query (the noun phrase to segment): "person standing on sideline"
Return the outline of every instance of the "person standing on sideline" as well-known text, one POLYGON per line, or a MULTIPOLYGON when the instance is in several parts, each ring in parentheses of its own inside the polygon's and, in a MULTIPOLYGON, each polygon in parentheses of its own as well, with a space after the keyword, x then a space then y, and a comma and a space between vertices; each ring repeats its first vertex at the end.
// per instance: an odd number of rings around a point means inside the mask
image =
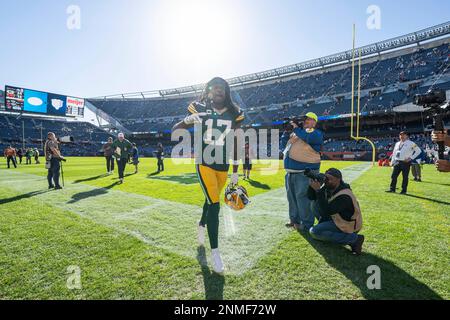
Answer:
POLYGON ((102 148, 103 153, 106 160, 107 173, 110 175, 113 173, 114 169, 114 161, 112 143, 113 145, 113 139, 114 138, 110 137, 108 138, 108 142, 103 145, 102 148))
POLYGON ((25 153, 26 159, 26 165, 32 164, 32 160, 31 160, 33 153, 32 149, 30 148, 29 147, 26 151, 26 155, 25 153))
POLYGON ((4 151, 4 155, 7 160, 7 166, 9 170, 10 168, 10 162, 12 162, 15 169, 16 167, 17 169, 16 158, 16 149, 11 146, 8 146, 4 151))
POLYGON ((386 192, 392 193, 396 193, 397 180, 401 172, 403 177, 401 194, 406 194, 408 185, 409 177, 411 166, 412 161, 416 159, 421 153, 421 149, 413 142, 409 138, 409 134, 404 131, 399 134, 400 141, 396 143, 392 156, 391 164, 394 169, 391 178, 391 182, 390 189, 386 192))
POLYGON ((135 143, 133 143, 132 146, 132 160, 133 164, 135 167, 135 174, 139 173, 138 172, 138 166, 140 161, 139 160, 139 151, 135 143))
POLYGON ((23 152, 22 148, 19 148, 17 152, 17 156, 19 157, 19 163, 22 164, 23 152))
POLYGON ((413 177, 414 177, 414 181, 418 182, 422 182, 422 164, 425 160, 425 153, 422 149, 421 152, 419 156, 411 162, 411 169, 413 177))
POLYGON ((290 222, 286 224, 286 227, 291 227, 299 231, 307 232, 313 225, 315 221, 314 211, 316 211, 315 201, 310 200, 307 195, 308 193, 310 179, 303 173, 308 169, 318 173, 321 165, 321 152, 324 141, 324 136, 322 132, 316 129, 318 118, 316 114, 311 112, 306 114, 302 129, 296 122, 292 121, 289 129, 285 131, 281 139, 280 149, 284 151, 284 164, 286 172, 285 183, 289 206, 289 212, 290 222))
POLYGON ((40 156, 39 151, 36 147, 33 151, 34 158, 35 160, 35 164, 40 164, 39 157, 40 156))
POLYGON ((243 166, 244 176, 244 180, 250 180, 250 175, 252 168, 252 164, 253 152, 250 147, 249 143, 247 143, 245 144, 244 157, 244 162, 243 166))
POLYGON ((158 143, 156 153, 158 169, 158 173, 164 171, 164 149, 162 143, 158 143))
POLYGON ((125 136, 122 132, 118 134, 118 140, 114 141, 111 147, 112 147, 117 163, 118 170, 120 182, 118 183, 122 184, 124 181, 124 173, 128 159, 129 158, 132 147, 131 143, 126 138, 125 140, 125 136))
MULTIPOLYGON (((49 132, 47 141, 46 141, 44 149, 46 162, 46 167, 48 170, 47 181, 48 179, 49 189, 53 189, 58 190, 62 189, 59 183, 60 171, 61 166, 60 161, 65 159, 64 158, 59 151, 59 147, 57 139, 53 132, 49 132)), ((30 149, 31 153, 33 151, 30 149)))

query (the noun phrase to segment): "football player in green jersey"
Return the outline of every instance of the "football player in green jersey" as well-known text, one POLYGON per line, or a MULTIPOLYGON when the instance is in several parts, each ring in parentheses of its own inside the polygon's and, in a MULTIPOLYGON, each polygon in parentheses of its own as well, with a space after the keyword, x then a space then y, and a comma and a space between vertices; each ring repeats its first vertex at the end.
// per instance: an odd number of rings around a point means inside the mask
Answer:
POLYGON ((203 246, 205 241, 205 228, 207 228, 212 254, 212 260, 213 270, 217 273, 223 273, 224 268, 218 247, 220 200, 223 189, 228 179, 229 163, 230 158, 234 159, 231 183, 237 185, 238 181, 237 148, 236 140, 234 144, 234 150, 227 150, 229 139, 235 139, 234 130, 239 128, 244 118, 243 112, 233 103, 229 84, 223 78, 214 78, 207 84, 200 101, 191 103, 188 108, 189 115, 181 122, 174 126, 173 131, 180 129, 188 129, 197 124, 196 128, 201 128, 201 147, 196 145, 196 149, 200 149, 202 154, 196 158, 196 169, 200 184, 206 199, 203 208, 203 213, 198 228, 198 243, 203 246))

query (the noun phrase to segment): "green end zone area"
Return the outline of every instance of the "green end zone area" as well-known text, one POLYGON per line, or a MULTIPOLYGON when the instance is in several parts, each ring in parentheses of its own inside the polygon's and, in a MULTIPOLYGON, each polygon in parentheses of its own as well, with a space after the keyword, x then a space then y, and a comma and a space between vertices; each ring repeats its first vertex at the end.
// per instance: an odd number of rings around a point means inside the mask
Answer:
POLYGON ((210 251, 197 248, 196 229, 204 199, 192 164, 176 165, 166 160, 166 173, 155 173, 156 163, 153 159, 141 159, 140 174, 134 175, 132 166, 128 166, 125 184, 118 185, 117 175, 104 176, 105 167, 103 158, 71 158, 64 167, 66 185, 63 191, 47 191, 44 166, 22 166, 15 170, 7 170, 2 162, 0 172, 0 299, 312 299, 400 299, 411 298, 448 299, 450 295, 450 282, 447 271, 450 260, 448 255, 450 203, 447 196, 450 189, 447 175, 435 173, 433 166, 424 167, 424 184, 411 183, 409 196, 383 193, 389 184, 390 168, 373 168, 364 163, 338 162, 324 162, 322 170, 332 167, 343 169, 346 180, 350 182, 361 204, 365 221, 364 234, 367 240, 364 254, 360 257, 351 256, 348 249, 315 242, 308 237, 284 228, 287 217, 287 205, 283 188, 285 175, 280 164, 279 171, 257 164, 250 181, 242 183, 252 196, 252 204, 243 212, 236 213, 224 207, 221 212, 220 247, 226 267, 225 276, 214 275, 209 268, 210 251), (81 270, 82 289, 70 290, 66 287, 68 266, 78 266, 81 270), (367 288, 367 268, 373 265, 380 267, 382 288, 374 291, 367 288))

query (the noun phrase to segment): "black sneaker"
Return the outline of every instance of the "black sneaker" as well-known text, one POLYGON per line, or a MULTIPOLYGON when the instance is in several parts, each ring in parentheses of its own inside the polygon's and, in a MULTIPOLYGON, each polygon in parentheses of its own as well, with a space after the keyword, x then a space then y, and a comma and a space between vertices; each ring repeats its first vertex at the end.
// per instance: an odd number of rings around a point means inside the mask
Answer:
POLYGON ((60 186, 57 186, 56 185, 55 190, 61 190, 64 189, 60 186))
POLYGON ((384 192, 388 193, 396 193, 396 191, 394 190, 388 190, 384 192))
POLYGON ((47 188, 50 190, 56 188, 52 185, 47 188))
POLYGON ((403 191, 399 194, 404 195, 408 194, 407 193, 407 191, 403 191))
POLYGON ((351 244, 352 254, 357 255, 361 255, 362 251, 362 247, 365 240, 365 237, 362 235, 358 235, 357 241, 352 245, 351 244))

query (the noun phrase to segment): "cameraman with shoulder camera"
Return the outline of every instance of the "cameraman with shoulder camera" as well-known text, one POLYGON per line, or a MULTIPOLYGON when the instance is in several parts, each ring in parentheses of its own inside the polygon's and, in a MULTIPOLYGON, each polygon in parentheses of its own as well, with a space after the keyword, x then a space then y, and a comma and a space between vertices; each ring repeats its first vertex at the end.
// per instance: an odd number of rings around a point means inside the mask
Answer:
POLYGON ((360 255, 362 251, 362 247, 365 239, 363 235, 357 235, 362 228, 362 216, 359 204, 349 185, 344 183, 341 172, 337 169, 331 168, 324 175, 320 174, 310 181, 308 192, 308 197, 312 200, 317 200, 320 216, 318 224, 309 230, 312 237, 317 240, 350 246, 353 254, 360 255))
MULTIPOLYGON (((450 136, 444 131, 433 131, 432 134, 432 141, 435 143, 444 143, 446 147, 450 147, 450 136)), ((450 172, 450 161, 441 159, 436 161, 436 166, 439 172, 450 172)))
POLYGON ((53 132, 48 132, 48 138, 45 144, 44 151, 45 151, 46 167, 48 170, 47 180, 48 178, 49 189, 53 189, 58 190, 62 189, 59 183, 60 169, 61 168, 60 161, 65 161, 64 157, 60 154, 57 138, 53 132))
POLYGON ((450 147, 450 137, 446 133, 443 120, 445 115, 444 109, 447 109, 450 105, 450 103, 447 99, 446 91, 442 89, 431 89, 425 94, 419 94, 414 97, 414 102, 416 105, 425 107, 430 109, 433 114, 434 130, 432 137, 433 142, 438 144, 439 148, 438 152, 439 158, 436 162, 437 169, 441 172, 450 172, 450 162, 444 159, 445 146, 450 147))
POLYGON ((308 231, 314 224, 314 202, 310 200, 307 196, 309 185, 309 179, 305 174, 305 170, 309 169, 317 173, 319 172, 321 163, 321 151, 324 141, 323 133, 319 130, 315 130, 318 120, 317 115, 311 112, 306 114, 306 117, 303 123, 296 121, 290 121, 290 127, 284 133, 281 139, 281 150, 285 149, 284 154, 284 164, 286 172, 285 184, 286 188, 289 205, 289 212, 290 222, 285 226, 294 228, 301 231, 308 231))

